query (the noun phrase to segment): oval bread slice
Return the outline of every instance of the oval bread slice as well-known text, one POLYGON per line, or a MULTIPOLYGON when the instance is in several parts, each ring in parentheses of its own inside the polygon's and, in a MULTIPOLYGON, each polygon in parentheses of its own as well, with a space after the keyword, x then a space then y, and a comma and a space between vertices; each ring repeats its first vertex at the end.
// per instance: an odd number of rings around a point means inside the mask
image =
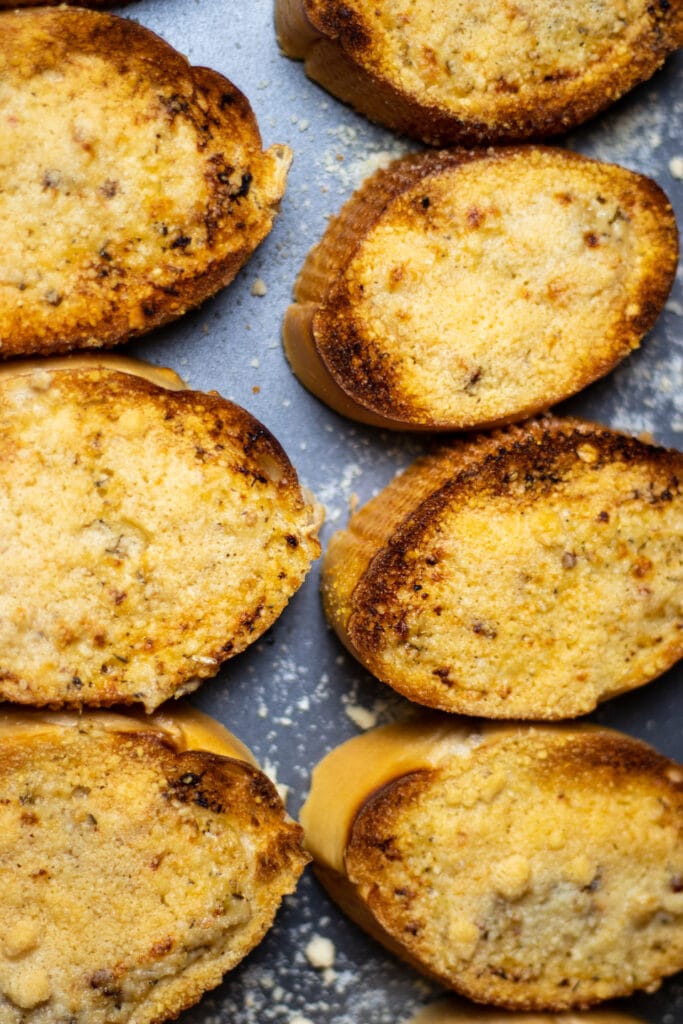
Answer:
POLYGON ((0 378, 0 500, 3 585, 0 597, 0 698, 26 704, 74 706, 142 702, 149 711, 167 698, 195 688, 203 678, 215 675, 224 661, 258 638, 274 621, 301 584, 313 558, 319 554, 317 512, 303 495, 291 463, 274 437, 246 411, 214 393, 168 390, 140 377, 102 367, 50 370, 48 362, 43 368, 0 378))
POLYGON ((529 146, 472 152, 431 152, 402 158, 374 174, 346 204, 304 262, 284 324, 284 343, 292 368, 305 386, 343 415, 383 428, 419 430, 456 430, 499 425, 536 413, 575 393, 610 370, 637 345, 658 317, 674 280, 678 255, 677 229, 670 202, 655 183, 641 175, 564 150, 529 146))
POLYGON ((77 1024, 159 1024, 197 1001, 258 943, 269 927, 284 894, 292 892, 306 861, 300 828, 289 820, 271 782, 252 764, 247 750, 218 724, 188 709, 158 719, 90 711, 79 714, 7 711, 0 711, 0 878, 0 1019, 6 1024, 73 1022, 77 1024))
POLYGON ((496 718, 561 719, 587 713, 600 701, 643 684, 662 673, 683 655, 683 455, 577 420, 547 418, 489 436, 451 442, 417 462, 351 518, 348 528, 332 536, 323 564, 323 600, 329 620, 346 646, 372 673, 410 699, 438 709, 496 718))
POLYGON ((285 54, 305 61, 305 72, 327 90, 373 120, 432 144, 473 144, 547 137, 567 131, 604 109, 639 82, 647 80, 683 41, 683 11, 679 2, 628 0, 623 4, 573 1, 559 5, 552 0, 508 4, 450 0, 436 8, 426 0, 276 0, 276 29, 285 54))
POLYGON ((545 1014, 547 1013, 518 1014, 512 1020, 507 1012, 474 1006, 454 999, 444 999, 431 1004, 426 1008, 415 1015, 407 1024, 644 1024, 640 1020, 612 1009, 575 1013, 545 1014))
POLYGON ((229 283, 270 229, 284 190, 291 155, 286 146, 275 146, 263 153, 258 127, 248 101, 226 78, 205 68, 194 68, 158 36, 132 21, 97 12, 64 8, 3 12, 0 17, 0 215, 7 228, 0 257, 0 356, 65 351, 73 348, 111 346, 174 319, 229 283))
POLYGON ((640 742, 603 728, 511 725, 480 727, 469 721, 433 717, 374 730, 339 746, 317 766, 301 820, 320 878, 330 894, 358 924, 418 969, 470 999, 516 1010, 560 1010, 584 1007, 640 989, 656 990, 662 977, 683 968, 683 769, 640 742))

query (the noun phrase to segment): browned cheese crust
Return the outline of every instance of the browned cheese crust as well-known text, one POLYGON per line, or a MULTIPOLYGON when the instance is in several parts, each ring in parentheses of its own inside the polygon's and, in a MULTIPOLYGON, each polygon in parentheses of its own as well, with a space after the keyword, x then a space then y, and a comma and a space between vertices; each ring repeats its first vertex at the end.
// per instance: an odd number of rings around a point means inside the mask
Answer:
POLYGON ((395 429, 452 430, 488 427, 524 418, 560 401, 609 371, 636 346, 658 317, 674 280, 678 256, 677 226, 669 200, 653 180, 561 149, 518 147, 470 151, 443 151, 407 156, 373 175, 350 199, 306 259, 295 288, 296 303, 286 313, 283 338, 292 367, 304 385, 339 412, 366 423, 395 429))
POLYGON ((203 678, 215 675, 222 663, 258 638, 280 614, 320 551, 314 510, 304 497, 291 463, 274 437, 246 411, 214 393, 172 392, 133 375, 97 369, 41 371, 0 379, 0 502, 3 585, 0 597, 0 698, 27 704, 103 705, 141 701, 150 710, 167 698, 195 688, 203 678))
POLYGON ((497 718, 565 718, 587 713, 600 701, 643 684, 662 673, 683 655, 683 455, 580 421, 547 418, 489 436, 449 443, 416 463, 357 514, 330 541, 323 567, 323 598, 327 616, 346 646, 372 673, 410 699, 440 709, 497 718))
POLYGON ((334 95, 374 120, 431 144, 473 144, 543 138, 563 133, 603 110, 638 83, 649 78, 683 42, 683 7, 678 0, 576 0, 560 6, 551 0, 524 0, 520 3, 491 5, 483 0, 450 0, 435 13, 433 3, 423 0, 276 0, 276 25, 281 46, 287 55, 304 60, 307 74, 334 95))
POLYGON ((130 732, 101 727, 96 716, 86 712, 67 727, 0 735, 0 1019, 6 1024, 160 1024, 194 1003, 259 942, 270 925, 284 894, 292 892, 306 861, 300 827, 288 820, 272 784, 259 770, 242 761, 196 750, 177 752, 168 739, 144 730, 130 732))
MULTIPOLYGON (((683 816, 682 769, 639 742, 607 730, 511 727, 487 735, 454 753, 437 768, 404 773, 368 798, 355 815, 346 843, 342 875, 323 865, 319 875, 331 894, 360 925, 419 970, 473 1000, 516 1010, 559 1010, 581 1008, 640 989, 655 991, 662 978, 683 968, 683 816)), ((334 815, 335 795, 330 794, 330 814, 334 815)), ((316 836, 308 836, 315 853, 316 836)))
POLYGON ((191 68, 186 59, 153 33, 132 21, 86 10, 44 9, 0 13, 0 216, 6 227, 0 259, 0 356, 65 351, 72 348, 110 346, 176 318, 229 283, 270 229, 284 190, 291 153, 282 145, 262 153, 259 131, 248 101, 226 78, 205 68, 191 68))

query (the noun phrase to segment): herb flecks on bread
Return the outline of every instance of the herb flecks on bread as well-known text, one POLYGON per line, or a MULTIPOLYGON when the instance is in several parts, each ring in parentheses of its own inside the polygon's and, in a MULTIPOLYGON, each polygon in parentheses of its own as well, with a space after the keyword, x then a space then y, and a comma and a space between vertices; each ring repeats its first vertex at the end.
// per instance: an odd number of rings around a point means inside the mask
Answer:
POLYGON ((450 0, 437 6, 425 0, 276 0, 276 23, 280 43, 287 55, 304 60, 307 74, 332 93, 375 121, 433 144, 472 144, 540 138, 563 133, 603 110, 636 84, 649 78, 672 52, 683 44, 683 12, 679 3, 642 0, 572 0, 561 5, 553 0, 526 0, 512 4, 450 0))
POLYGON ((653 325, 674 281, 678 255, 677 225, 668 198, 650 178, 563 150, 528 146, 471 151, 430 152, 402 158, 369 178, 332 221, 304 263, 284 325, 284 343, 292 367, 304 385, 339 412, 369 424, 396 429, 453 430, 497 425, 529 416, 582 389, 626 357, 653 325))
POLYGON ((0 718, 0 1018, 4 1024, 56 1024, 67 1019, 75 1024, 159 1024, 197 1001, 257 944, 268 929, 283 896, 292 891, 307 859, 301 847, 301 829, 288 819, 270 780, 236 754, 222 756, 184 743, 184 729, 167 714, 162 721, 93 712, 78 715, 8 712, 3 708, 0 718))
POLYGON ((587 713, 600 701, 650 681, 675 663, 683 653, 683 455, 582 421, 547 418, 486 436, 448 443, 417 462, 351 518, 348 528, 332 536, 323 564, 323 598, 328 619, 349 649, 372 673, 410 699, 443 710, 497 718, 561 719, 587 713))
POLYGON ((366 733, 337 748, 318 765, 301 818, 320 879, 337 902, 358 924, 418 969, 470 999, 516 1010, 559 1010, 584 1007, 640 989, 655 990, 663 977, 683 967, 683 789, 683 769, 639 741, 601 728, 505 725, 481 727, 466 721, 433 717, 366 733))
POLYGON ((63 8, 0 13, 0 215, 6 225, 0 257, 0 357, 114 345, 177 317, 229 283, 270 230, 285 188, 291 155, 286 146, 275 146, 263 153, 258 127, 247 99, 223 76, 204 68, 196 68, 155 34, 130 20, 91 11, 63 8))
POLYGON ((223 662, 257 639, 276 620, 319 553, 316 512, 301 490, 294 468, 274 437, 246 411, 214 393, 167 390, 137 376, 102 368, 51 371, 46 368, 0 379, 0 508, 2 512, 3 593, 0 602, 0 697, 32 705, 68 704, 73 706, 141 702, 149 709, 215 675, 223 662))

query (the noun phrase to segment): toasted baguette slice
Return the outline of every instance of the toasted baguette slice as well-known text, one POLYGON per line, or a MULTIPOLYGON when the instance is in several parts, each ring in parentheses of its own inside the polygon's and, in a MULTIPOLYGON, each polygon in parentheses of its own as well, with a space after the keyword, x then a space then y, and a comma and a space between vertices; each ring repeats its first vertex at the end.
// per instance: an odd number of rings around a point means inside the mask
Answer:
POLYGON ((7 9, 17 9, 23 7, 27 7, 48 6, 60 4, 73 5, 78 7, 99 9, 123 6, 132 1, 130 0, 0 0, 0 10, 7 9))
POLYGON ((0 715, 0 876, 0 1019, 3 1023, 76 1024, 159 1024, 194 1003, 259 942, 270 925, 284 894, 292 892, 307 859, 301 847, 301 829, 287 818, 273 785, 249 760, 242 745, 204 715, 178 713, 150 719, 99 712, 77 714, 4 711, 0 715))
POLYGON ((169 390, 136 376, 102 367, 51 370, 46 368, 0 378, 0 510, 2 518, 3 589, 0 598, 0 698, 33 705, 103 705, 141 701, 149 711, 169 697, 187 692, 218 671, 221 663, 258 638, 279 615, 319 553, 316 511, 303 495, 294 469, 274 437, 246 411, 214 393, 169 390))
POLYGON ((511 1019, 507 1012, 473 1006, 462 1001, 451 999, 444 999, 431 1004, 405 1024, 644 1024, 640 1020, 611 1009, 586 1012, 582 1013, 520 1014, 511 1019))
POLYGON ((74 9, 40 9, 0 14, 0 214, 6 227, 0 262, 0 355, 48 353, 79 347, 111 346, 177 317, 229 283, 270 229, 284 190, 291 153, 282 145, 262 152, 259 131, 248 101, 225 77, 204 68, 191 68, 184 57, 143 26, 111 15, 74 9))
POLYGON ((447 444, 414 464, 352 518, 347 529, 333 534, 323 564, 323 598, 328 618, 347 648, 375 675, 413 701, 444 710, 496 718, 560 719, 585 714, 602 700, 641 685, 658 676, 683 654, 683 455, 580 421, 547 418, 494 434, 447 444))
POLYGON ((366 423, 394 429, 451 430, 497 425, 531 415, 574 393, 610 370, 636 346, 659 314, 674 280, 678 255, 677 228, 670 202, 656 184, 643 176, 560 149, 519 147, 475 152, 432 152, 404 157, 372 176, 343 208, 304 263, 284 325, 284 342, 292 368, 307 388, 339 412, 366 423))
POLYGON ((432 144, 473 144, 547 137, 565 132, 604 109, 637 84, 649 78, 683 42, 683 11, 680 2, 629 0, 622 6, 573 0, 560 6, 550 0, 510 4, 451 0, 437 8, 426 0, 276 0, 276 29, 285 54, 305 61, 306 73, 327 90, 373 120, 432 144))
POLYGON ((301 820, 321 881, 341 907, 362 927, 418 969, 471 999, 513 1009, 556 1011, 583 1007, 639 989, 656 990, 662 977, 683 968, 683 769, 642 743, 604 728, 574 727, 475 726, 472 722, 434 717, 367 732, 337 748, 318 765, 301 820))

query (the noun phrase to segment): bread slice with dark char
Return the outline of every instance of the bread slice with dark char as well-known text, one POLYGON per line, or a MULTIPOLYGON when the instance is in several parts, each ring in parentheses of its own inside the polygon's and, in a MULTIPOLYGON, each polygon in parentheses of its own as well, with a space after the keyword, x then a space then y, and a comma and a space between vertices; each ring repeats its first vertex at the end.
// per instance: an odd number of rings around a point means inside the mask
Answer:
POLYGON ((307 860, 300 827, 288 819, 273 785, 255 765, 247 749, 217 723, 189 709, 148 717, 89 711, 75 714, 0 710, 0 877, 0 1021, 12 1024, 160 1024, 199 1000, 263 938, 285 894, 292 892, 307 860))
POLYGON ((80 368, 54 369, 46 361, 41 368, 0 373, 0 508, 2 516, 3 589, 0 598, 0 698, 29 705, 106 705, 141 702, 149 710, 216 674, 223 662, 256 640, 277 619, 318 555, 319 512, 301 490, 295 470, 278 442, 254 416, 215 393, 171 390, 133 374, 87 363, 80 368))
POLYGON ((650 77, 683 42, 683 11, 679 2, 630 0, 620 5, 573 0, 560 6, 549 0, 526 1, 513 5, 467 0, 451 0, 437 9, 425 0, 276 0, 276 26, 281 47, 287 55, 305 61, 306 73, 330 92, 378 123, 436 145, 473 144, 545 138, 565 132, 600 112, 634 86, 650 77))
POLYGON ((495 718, 560 719, 587 713, 600 701, 640 686, 661 674, 683 655, 683 455, 578 419, 546 418, 496 433, 448 443, 418 461, 353 516, 347 528, 332 536, 323 563, 323 599, 327 617, 346 646, 374 675, 413 701, 443 710, 495 718))
POLYGON ((663 978, 683 968, 683 769, 639 741, 607 729, 588 726, 483 725, 474 721, 435 715, 366 732, 330 752, 314 770, 311 791, 300 816, 322 885, 349 916, 402 959, 447 987, 475 1001, 517 1011, 559 1011, 582 1008, 641 989, 654 992, 663 978))
POLYGON ((46 8, 0 13, 0 151, 0 215, 6 225, 0 268, 0 356, 67 351, 74 348, 112 346, 178 317, 230 282, 271 228, 284 191, 291 153, 278 144, 263 152, 257 123, 247 99, 224 76, 205 68, 192 68, 184 57, 144 26, 113 15, 79 9, 46 8))
POLYGON ((606 373, 637 347, 660 313, 675 277, 678 257, 677 227, 669 199, 653 181, 639 174, 561 149, 528 146, 468 151, 442 151, 408 155, 370 177, 344 206, 303 264, 284 323, 284 344, 291 366, 304 385, 339 413, 369 424, 392 429, 443 431, 488 427, 524 418, 557 403, 606 373))

